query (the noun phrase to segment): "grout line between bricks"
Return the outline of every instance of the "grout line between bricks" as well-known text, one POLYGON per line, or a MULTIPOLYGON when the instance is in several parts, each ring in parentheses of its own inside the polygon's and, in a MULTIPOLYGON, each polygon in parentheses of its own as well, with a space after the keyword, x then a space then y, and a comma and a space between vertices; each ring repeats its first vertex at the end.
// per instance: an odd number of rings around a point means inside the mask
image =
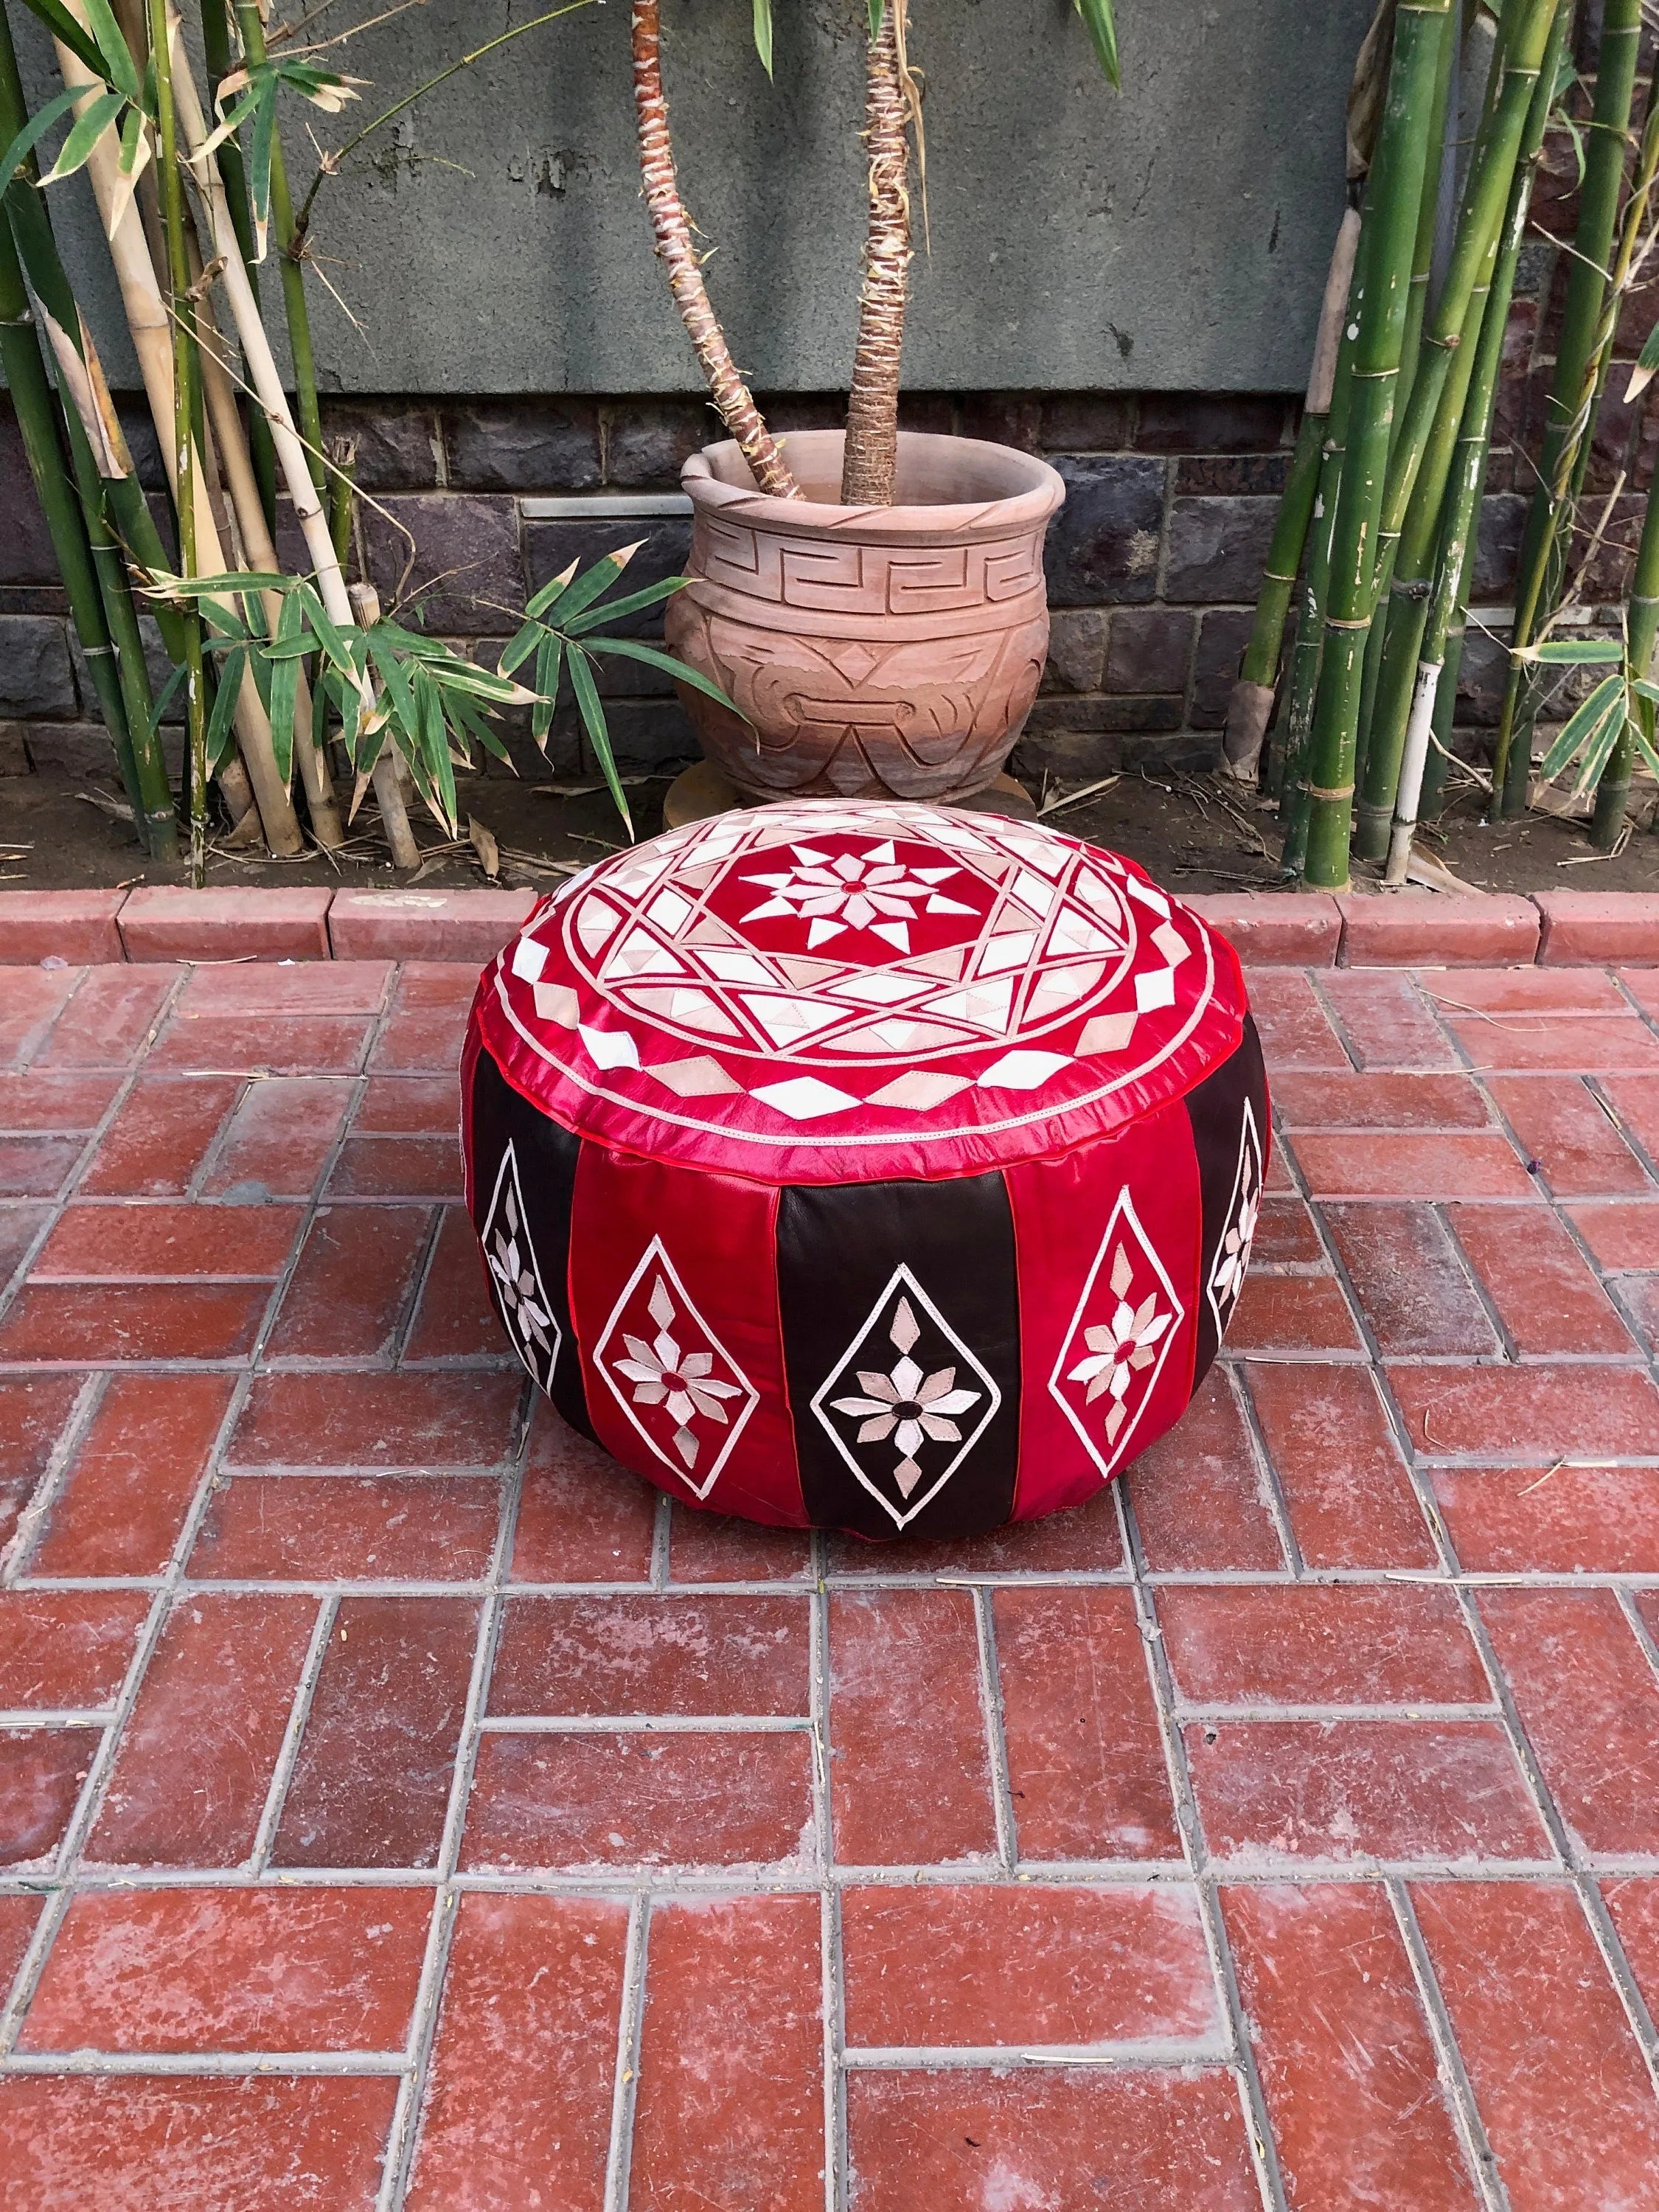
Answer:
POLYGON ((267 1871, 316 1689, 331 1644, 340 1603, 339 1596, 329 1593, 322 1597, 271 1777, 251 1856, 251 1870, 258 1875, 267 1871))
POLYGON ((1306 1562, 1295 1534, 1287 1501, 1263 1432, 1249 1380, 1248 1363, 1224 1365, 1225 1382, 1239 1414, 1257 1474, 1258 1486, 1272 1519, 1290 1579, 1301 1581, 1307 1574, 1306 1562))
POLYGON ((642 1885, 631 1897, 618 2027, 611 2125, 603 2203, 605 2212, 628 2212, 631 2168, 633 2122, 637 2099, 652 1895, 642 1885))
POLYGON ((666 1492, 659 1492, 655 1501, 647 1588, 653 1593, 661 1594, 668 1589, 670 1578, 672 1501, 666 1492))
POLYGON ((1405 1948, 1460 2144, 1486 2212, 1510 2212, 1509 2197, 1492 2149, 1433 1966, 1405 1882, 1391 1876, 1384 1885, 1405 1948))
POLYGON ((19 1513, 14 1533, 0 1555, 0 1588, 14 1588, 26 1571, 27 1562, 60 1494, 69 1468, 90 1429, 111 1379, 107 1370, 88 1374, 26 1507, 19 1513))
POLYGON ((1004 1711, 990 1591, 981 1585, 973 1590, 980 1693, 999 1860, 1005 1871, 1012 1872, 1018 1862, 1018 1838, 1006 1742, 1004 1711))
POLYGON ((233 2078, 272 2076, 406 2075, 409 2063, 404 2053, 351 2051, 301 2052, 258 2051, 181 2054, 161 2052, 115 2052, 80 2049, 71 2051, 13 2054, 0 2062, 0 2076, 123 2076, 145 2078, 233 2078))
POLYGON ((830 1731, 831 1722, 830 1613, 827 1571, 828 1542, 823 1531, 812 1532, 810 1554, 816 1581, 811 1595, 810 1694, 812 1740, 812 1797, 820 1895, 821 1994, 823 2038, 825 2212, 843 2212, 849 2175, 845 2090, 840 2062, 845 2042, 845 1996, 839 1892, 833 1877, 834 1839, 830 1731))
POLYGON ((396 1370, 404 1365, 434 1267, 439 1244, 447 1216, 447 1207, 433 1202, 418 1260, 391 1333, 391 1367, 396 1370))

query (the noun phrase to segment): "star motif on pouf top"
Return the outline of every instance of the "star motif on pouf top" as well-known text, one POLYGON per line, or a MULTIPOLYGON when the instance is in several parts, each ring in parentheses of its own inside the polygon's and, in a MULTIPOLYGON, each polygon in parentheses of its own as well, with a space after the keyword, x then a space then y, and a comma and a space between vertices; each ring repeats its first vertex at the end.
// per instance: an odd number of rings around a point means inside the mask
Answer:
POLYGON ((744 876, 744 880, 765 889, 770 895, 743 918, 745 922, 786 916, 807 920, 807 950, 813 950, 846 931, 867 929, 905 954, 911 951, 910 925, 918 902, 930 914, 973 915, 977 909, 945 896, 938 887, 961 870, 951 866, 908 869, 898 861, 893 843, 887 840, 863 854, 828 854, 800 843, 792 847, 793 864, 786 872, 744 876))
POLYGON ((862 1417, 856 1440, 860 1444, 893 1440, 901 1456, 893 1474, 902 1495, 908 1500, 923 1473, 914 1456, 925 1437, 939 1442, 960 1443, 962 1435, 951 1417, 966 1412, 984 1395, 982 1391, 955 1388, 956 1367, 951 1364, 927 1375, 908 1355, 921 1334, 908 1301, 901 1297, 887 1334, 900 1356, 888 1374, 860 1370, 857 1378, 866 1395, 833 1401, 836 1412, 862 1417))

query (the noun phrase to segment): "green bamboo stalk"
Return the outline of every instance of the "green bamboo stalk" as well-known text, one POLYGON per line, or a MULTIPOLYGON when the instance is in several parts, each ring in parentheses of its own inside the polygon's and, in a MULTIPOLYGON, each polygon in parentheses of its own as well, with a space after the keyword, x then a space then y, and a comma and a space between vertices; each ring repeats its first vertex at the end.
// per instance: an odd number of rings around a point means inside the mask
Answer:
MULTIPOLYGON (((194 475, 197 460, 198 365, 196 356, 195 311, 185 234, 183 185, 178 157, 167 0, 147 0, 157 113, 159 179, 165 231, 173 325, 175 441, 178 477, 177 502, 180 574, 186 581, 198 574, 194 475)), ((186 726, 190 763, 190 857, 192 882, 199 887, 204 878, 208 780, 201 623, 194 600, 185 603, 184 611, 186 726)))
MULTIPOLYGON (((277 248, 290 355, 295 377, 296 426, 306 449, 313 483, 320 495, 325 489, 325 473, 322 455, 322 428, 313 343, 303 276, 304 242, 297 231, 279 133, 273 126, 270 153, 270 224, 277 248)), ((235 0, 235 14, 245 61, 251 68, 264 63, 268 57, 258 0, 235 0)), ((237 195, 230 194, 234 211, 237 195)))
MULTIPOLYGON (((1448 487, 1465 433, 1470 394, 1483 364, 1496 374, 1536 164, 1541 150, 1558 70, 1573 10, 1559 7, 1538 73, 1510 185, 1502 235, 1493 235, 1488 259, 1471 296, 1399 538, 1383 620, 1372 625, 1382 636, 1379 678, 1357 813, 1353 849, 1363 858, 1379 861, 1388 854, 1408 727, 1421 687, 1419 665, 1437 558, 1444 544, 1456 538, 1458 568, 1471 516, 1455 528, 1448 515, 1448 487)), ((1442 663, 1456 584, 1456 574, 1444 580, 1445 623, 1432 659, 1437 672, 1442 663)), ((1481 401, 1483 423, 1492 392, 1481 401)))
MULTIPOLYGON (((1650 489, 1627 605, 1626 658, 1629 677, 1639 680, 1650 680, 1656 642, 1659 638, 1659 501, 1650 489)), ((1612 851, 1623 830, 1633 765, 1634 743, 1627 726, 1621 730, 1600 778, 1591 828, 1591 842, 1597 850, 1612 851)), ((1645 734, 1652 740, 1656 713, 1650 702, 1637 702, 1645 734)))
MULTIPOLYGON (((216 161, 224 185, 240 252, 257 299, 258 295, 258 276, 246 165, 240 143, 234 133, 217 149, 216 161)), ((232 70, 233 60, 227 0, 199 0, 204 59, 210 95, 232 70)), ((259 409, 251 409, 248 420, 248 450, 269 531, 276 530, 276 465, 269 423, 259 409)))
POLYGON ((1373 600, 1376 535, 1389 449, 1393 389, 1398 375, 1440 44, 1451 33, 1450 0, 1403 0, 1398 10, 1386 101, 1370 176, 1370 220, 1364 245, 1364 289, 1358 307, 1346 448, 1336 501, 1320 673, 1310 740, 1306 876, 1310 882, 1340 886, 1347 883, 1348 827, 1364 640, 1373 600))
POLYGON ((1348 209, 1344 215, 1330 263, 1297 438, 1274 530, 1249 643, 1230 699, 1223 754, 1230 772, 1243 781, 1255 780, 1273 696, 1290 602, 1302 561, 1320 483, 1340 339, 1360 226, 1357 210, 1348 209))
POLYGON ((1454 101, 1461 46, 1461 8, 1455 7, 1452 25, 1442 42, 1434 91, 1430 148, 1419 208, 1402 343, 1401 379, 1395 392, 1390 458, 1404 422, 1405 411, 1417 370, 1421 336, 1427 308, 1439 206, 1441 170, 1446 152, 1448 103, 1454 101))

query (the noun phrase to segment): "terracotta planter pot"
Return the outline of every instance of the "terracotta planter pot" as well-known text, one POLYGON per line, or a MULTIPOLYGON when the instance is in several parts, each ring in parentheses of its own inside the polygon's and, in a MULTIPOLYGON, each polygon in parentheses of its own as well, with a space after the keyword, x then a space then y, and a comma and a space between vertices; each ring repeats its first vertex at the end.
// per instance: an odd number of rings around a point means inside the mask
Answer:
POLYGON ((1041 679, 1049 634, 1042 556, 1047 525, 1065 495, 1058 472, 1036 457, 994 444, 933 434, 900 434, 897 506, 854 508, 831 503, 840 483, 843 434, 819 430, 790 435, 787 457, 807 497, 790 501, 759 494, 734 442, 714 444, 686 463, 681 479, 695 506, 690 586, 668 602, 666 635, 672 649, 720 684, 750 720, 740 720, 688 686, 679 690, 709 761, 751 802, 791 795, 951 801, 981 790, 998 775, 1023 726, 1041 679))

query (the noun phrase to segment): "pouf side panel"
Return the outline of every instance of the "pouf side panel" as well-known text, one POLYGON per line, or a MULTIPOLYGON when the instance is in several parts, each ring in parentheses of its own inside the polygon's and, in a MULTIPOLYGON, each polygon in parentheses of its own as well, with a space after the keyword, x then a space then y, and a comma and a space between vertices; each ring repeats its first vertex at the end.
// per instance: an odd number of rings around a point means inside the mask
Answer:
POLYGON ((1177 1420, 1191 1398, 1199 1285, 1199 1180, 1187 1115, 1178 1101, 1109 1137, 1058 1158, 1012 1164, 1006 1172, 1018 1236, 1026 1384, 1014 1518, 1031 1518, 1081 1503, 1177 1420))
POLYGON ((781 1194, 777 1225, 778 1291, 803 1492, 811 1522, 871 1538, 954 1538, 994 1529, 1010 1517, 1016 1484, 1021 1398, 1020 1327, 1012 1217, 1001 1174, 970 1177, 787 1188, 781 1194))
POLYGON ((582 1141, 544 1115, 509 1084, 473 1031, 469 1036, 462 1073, 463 1137, 467 1162, 466 1199, 481 1243, 490 1295, 509 1340, 530 1374, 569 1425, 591 1439, 595 1437, 586 1396, 568 1289, 573 1198, 582 1141))
POLYGON ((617 1458, 687 1504, 742 1515, 771 1525, 806 1526, 785 1380, 782 1336, 772 1261, 778 1194, 770 1186, 646 1159, 590 1142, 584 1146, 575 1185, 570 1291, 591 1414, 600 1442, 617 1458))
POLYGON ((1253 1020, 1247 1016, 1238 1048, 1183 1102, 1190 1121, 1202 1195, 1203 1234, 1198 1313, 1198 1341, 1193 1386, 1195 1390, 1213 1362, 1243 1285, 1271 1149, 1270 1103, 1259 1038, 1253 1020))

